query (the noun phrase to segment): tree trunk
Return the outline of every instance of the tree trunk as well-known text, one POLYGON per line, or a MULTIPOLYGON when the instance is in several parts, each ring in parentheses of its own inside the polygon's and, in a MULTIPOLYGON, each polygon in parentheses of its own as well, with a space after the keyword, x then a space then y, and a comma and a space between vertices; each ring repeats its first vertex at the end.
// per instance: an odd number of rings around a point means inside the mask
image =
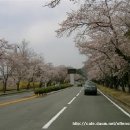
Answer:
POLYGON ((125 90, 125 86, 124 85, 120 86, 122 87, 122 91, 125 92, 127 92, 125 90))
POLYGON ((6 93, 7 87, 7 80, 4 80, 3 83, 3 92, 6 93))
POLYGON ((130 93, 130 86, 128 86, 128 93, 130 93))
POLYGON ((33 76, 32 78, 32 86, 34 90, 35 88, 35 84, 33 76))
POLYGON ((113 77, 114 87, 117 91, 118 89, 118 84, 119 86, 118 79, 116 76, 114 78, 113 77))
POLYGON ((30 87, 30 80, 27 85, 27 89, 31 88, 30 87))
POLYGON ((39 87, 40 88, 41 88, 43 84, 40 80, 39 87))
POLYGON ((33 89, 35 89, 35 84, 33 80, 32 85, 33 85, 33 89))
POLYGON ((125 83, 122 77, 120 80, 120 86, 123 92, 127 92, 125 90, 125 83))
MULTIPOLYGON (((128 67, 128 92, 130 93, 130 65, 129 65, 129 67, 128 67)), ((129 63, 130 64, 130 63, 129 63)))
POLYGON ((20 83, 20 81, 19 81, 16 83, 17 87, 17 91, 19 91, 20 83))

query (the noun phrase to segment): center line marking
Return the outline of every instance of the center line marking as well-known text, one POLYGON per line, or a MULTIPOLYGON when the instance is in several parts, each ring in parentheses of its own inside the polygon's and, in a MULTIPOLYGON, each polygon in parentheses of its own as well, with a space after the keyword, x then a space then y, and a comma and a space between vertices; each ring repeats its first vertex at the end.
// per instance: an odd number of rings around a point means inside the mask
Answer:
POLYGON ((29 100, 37 97, 38 96, 33 95, 35 96, 30 96, 30 97, 18 99, 14 100, 1 103, 0 102, 0 107, 8 105, 17 103, 29 100))
POLYGON ((58 115, 59 117, 62 112, 63 114, 63 111, 68 107, 63 107, 51 120, 42 127, 42 129, 47 129, 58 117, 58 115))
POLYGON ((79 92, 78 94, 75 96, 79 96, 79 92))
POLYGON ((77 97, 74 97, 68 104, 70 105, 75 99, 77 97))

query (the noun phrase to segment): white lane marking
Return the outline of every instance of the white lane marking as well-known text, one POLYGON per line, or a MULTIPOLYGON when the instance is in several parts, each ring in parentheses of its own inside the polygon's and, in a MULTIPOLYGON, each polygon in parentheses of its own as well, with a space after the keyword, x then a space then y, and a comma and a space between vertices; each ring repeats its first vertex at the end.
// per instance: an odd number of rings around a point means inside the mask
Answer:
POLYGON ((79 96, 80 93, 79 93, 75 96, 79 96))
POLYGON ((81 91, 85 88, 81 88, 80 92, 79 93, 81 93, 81 91))
POLYGON ((68 104, 70 105, 75 99, 77 97, 74 97, 68 104))
POLYGON ((68 107, 63 107, 53 118, 42 127, 42 129, 46 129, 59 117, 57 116, 61 116, 59 115, 63 113, 63 111, 68 107))
POLYGON ((126 115, 130 118, 130 114, 123 109, 114 102, 103 93, 98 89, 99 92, 106 98, 114 105, 126 115))

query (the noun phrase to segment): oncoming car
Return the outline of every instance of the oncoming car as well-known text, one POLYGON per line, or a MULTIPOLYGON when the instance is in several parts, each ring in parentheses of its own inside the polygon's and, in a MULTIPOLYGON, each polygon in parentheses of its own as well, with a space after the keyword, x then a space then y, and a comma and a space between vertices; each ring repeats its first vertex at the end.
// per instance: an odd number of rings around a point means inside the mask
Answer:
POLYGON ((95 83, 91 81, 86 81, 84 85, 84 95, 91 94, 97 95, 97 87, 95 83))

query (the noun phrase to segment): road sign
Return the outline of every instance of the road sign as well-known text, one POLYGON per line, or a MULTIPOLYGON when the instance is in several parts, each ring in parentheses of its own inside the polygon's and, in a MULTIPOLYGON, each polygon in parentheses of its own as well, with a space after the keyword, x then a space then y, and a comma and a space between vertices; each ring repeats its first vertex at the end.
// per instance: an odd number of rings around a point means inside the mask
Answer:
POLYGON ((68 74, 76 74, 76 69, 68 69, 68 74))

